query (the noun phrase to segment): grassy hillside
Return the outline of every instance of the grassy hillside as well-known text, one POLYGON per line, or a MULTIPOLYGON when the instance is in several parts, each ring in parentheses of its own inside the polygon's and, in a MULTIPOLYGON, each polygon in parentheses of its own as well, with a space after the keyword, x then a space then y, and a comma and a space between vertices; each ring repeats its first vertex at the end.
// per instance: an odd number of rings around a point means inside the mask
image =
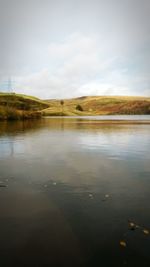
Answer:
POLYGON ((90 96, 88 97, 84 96, 86 97, 81 97, 72 99, 68 99, 64 100, 64 104, 62 105, 61 106, 60 100, 46 100, 45 102, 49 104, 49 108, 48 108, 43 111, 43 115, 61 115, 61 114, 70 116, 71 115, 104 115, 125 114, 150 114, 150 98, 144 97, 140 97, 110 96, 90 96))
POLYGON ((150 114, 150 98, 142 97, 135 97, 103 96, 86 96, 72 99, 58 100, 41 100, 35 97, 24 95, 11 93, 0 93, 0 120, 11 119, 18 119, 31 118, 38 117, 42 115, 47 116, 73 116, 78 115, 82 116, 89 115, 103 115, 126 114, 150 114))
POLYGON ((44 102, 37 98, 29 96, 19 94, 9 93, 0 93, 0 118, 1 120, 8 119, 17 119, 32 118, 41 116, 41 112, 39 112, 45 108, 49 107, 49 104, 44 102))

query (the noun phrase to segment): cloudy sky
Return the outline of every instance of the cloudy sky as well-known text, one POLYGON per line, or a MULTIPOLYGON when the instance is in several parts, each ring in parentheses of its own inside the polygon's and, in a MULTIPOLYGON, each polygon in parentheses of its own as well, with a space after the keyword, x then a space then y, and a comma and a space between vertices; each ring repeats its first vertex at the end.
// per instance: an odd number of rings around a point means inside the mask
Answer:
POLYGON ((13 91, 37 96, 43 98, 67 98, 88 95, 141 95, 150 96, 150 0, 0 0, 0 91, 7 90, 7 81, 10 76, 13 81, 13 91))

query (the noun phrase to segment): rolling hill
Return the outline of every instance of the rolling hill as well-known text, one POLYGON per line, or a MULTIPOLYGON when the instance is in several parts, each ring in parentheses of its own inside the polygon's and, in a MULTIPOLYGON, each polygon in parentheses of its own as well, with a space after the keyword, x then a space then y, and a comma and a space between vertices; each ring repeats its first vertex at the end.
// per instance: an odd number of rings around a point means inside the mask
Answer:
POLYGON ((76 98, 60 100, 53 99, 47 100, 41 100, 35 97, 20 94, 10 93, 0 93, 0 120, 23 119, 34 118, 44 116, 70 116, 105 115, 113 115, 126 114, 130 115, 139 114, 150 114, 150 98, 146 97, 136 97, 114 96, 85 96, 76 98))
POLYGON ((0 118, 1 120, 14 119, 18 119, 33 118, 41 116, 41 112, 39 112, 45 108, 49 107, 49 104, 37 98, 30 96, 23 95, 19 94, 11 93, 0 93, 0 118))
POLYGON ((49 104, 49 108, 45 109, 42 113, 44 114, 42 115, 62 115, 67 116, 82 115, 113 115, 126 114, 130 115, 139 114, 150 114, 150 98, 146 97, 135 97, 115 96, 85 96, 81 97, 72 99, 64 99, 63 101, 63 105, 61 105, 60 100, 45 100, 45 102, 49 104))

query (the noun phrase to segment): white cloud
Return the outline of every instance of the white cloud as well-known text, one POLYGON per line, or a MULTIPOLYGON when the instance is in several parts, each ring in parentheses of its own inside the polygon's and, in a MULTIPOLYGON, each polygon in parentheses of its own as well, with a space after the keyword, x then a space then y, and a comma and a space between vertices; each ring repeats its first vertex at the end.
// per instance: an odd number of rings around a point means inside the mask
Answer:
POLYGON ((43 98, 60 97, 70 97, 85 94, 150 94, 150 80, 149 76, 150 68, 150 4, 150 0, 129 0, 123 1, 113 0, 70 0, 42 1, 32 0, 28 1, 24 0, 20 1, 17 0, 9 1, 4 0, 0 11, 0 32, 1 36, 0 51, 0 82, 11 75, 13 80, 16 80, 16 91, 32 94, 43 98), (11 14, 11 20, 6 19, 11 14))
POLYGON ((77 96, 77 93, 82 96, 82 89, 86 83, 92 80, 96 79, 97 76, 101 75, 101 72, 108 69, 113 62, 115 58, 105 58, 101 52, 98 40, 97 40, 96 36, 89 37, 77 33, 72 35, 62 43, 52 43, 48 48, 48 52, 49 60, 54 67, 51 67, 52 71, 49 71, 48 68, 44 69, 37 73, 19 78, 15 77, 18 81, 16 90, 19 91, 37 95, 40 97, 55 97, 59 98, 66 97, 77 96))
POLYGON ((97 43, 96 36, 93 36, 93 38, 84 35, 80 33, 76 33, 72 34, 63 41, 64 42, 58 43, 51 43, 48 48, 48 50, 50 57, 55 59, 58 58, 60 62, 60 59, 66 59, 72 57, 74 57, 75 54, 83 54, 92 53, 93 55, 94 50, 97 49, 97 43))
POLYGON ((52 43, 48 46, 47 53, 49 64, 49 68, 45 68, 38 72, 33 74, 20 77, 16 77, 17 84, 16 85, 16 91, 35 95, 44 98, 67 98, 85 95, 130 95, 135 93, 134 88, 136 84, 140 84, 143 80, 148 81, 148 76, 132 77, 128 72, 128 68, 123 65, 122 67, 118 66, 118 62, 126 62, 126 58, 114 56, 107 44, 106 48, 104 45, 96 35, 90 36, 86 36, 80 33, 74 33, 62 42, 52 43))

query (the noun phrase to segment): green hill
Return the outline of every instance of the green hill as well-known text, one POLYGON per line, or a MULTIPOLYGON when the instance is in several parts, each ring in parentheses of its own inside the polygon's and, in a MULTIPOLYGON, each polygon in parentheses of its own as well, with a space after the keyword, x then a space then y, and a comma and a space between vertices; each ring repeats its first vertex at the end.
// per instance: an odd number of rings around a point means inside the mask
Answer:
POLYGON ((150 114, 150 98, 146 97, 135 97, 115 96, 85 96, 81 97, 72 99, 63 99, 64 103, 65 104, 61 105, 60 100, 45 100, 45 102, 49 104, 49 108, 48 108, 43 111, 43 115, 61 115, 61 114, 69 116, 80 115, 110 115, 127 114, 131 115, 136 114, 150 114))
POLYGON ((150 114, 150 98, 146 97, 142 97, 108 96, 85 96, 77 98, 69 99, 64 99, 63 101, 54 99, 50 100, 41 100, 35 97, 20 94, 10 93, 0 93, 0 120, 15 119, 20 119, 40 117, 41 115, 46 116, 78 116, 95 115, 112 115, 127 114, 131 115, 136 114, 150 114))
POLYGON ((30 96, 23 95, 19 94, 11 93, 0 93, 0 118, 1 120, 8 119, 16 119, 33 118, 41 116, 41 112, 40 111, 50 106, 49 105, 49 104, 37 98, 30 96))

